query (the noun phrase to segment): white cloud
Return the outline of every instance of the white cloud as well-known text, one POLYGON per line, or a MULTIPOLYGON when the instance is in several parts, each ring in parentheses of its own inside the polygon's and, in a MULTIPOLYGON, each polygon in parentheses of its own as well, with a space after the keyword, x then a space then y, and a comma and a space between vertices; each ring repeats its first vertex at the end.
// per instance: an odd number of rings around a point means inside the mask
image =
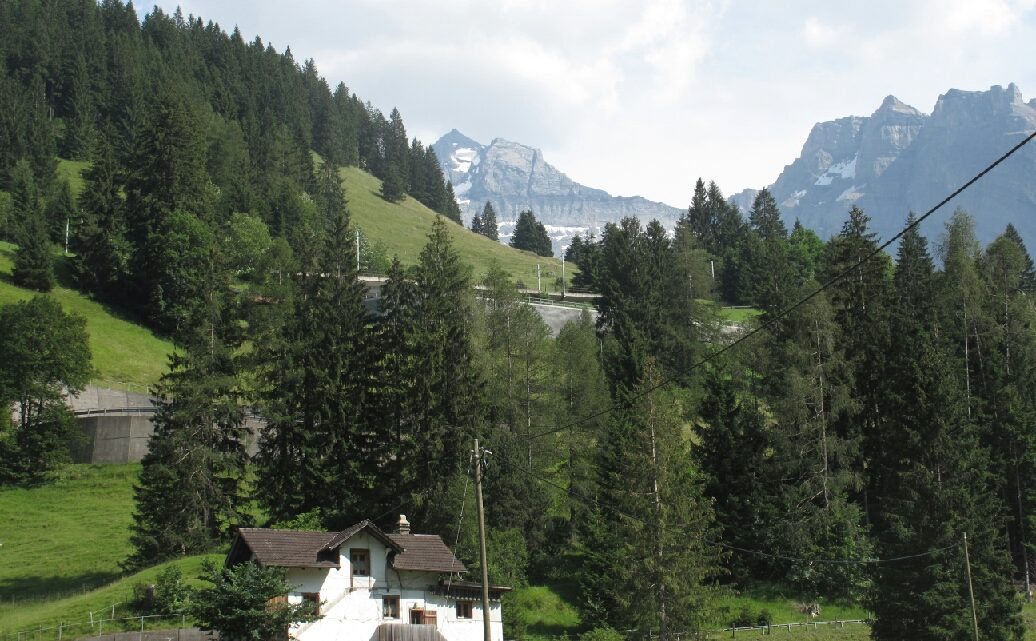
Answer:
POLYGON ((819 49, 826 49, 839 43, 839 30, 832 26, 826 24, 815 17, 809 17, 806 22, 803 28, 803 37, 807 45, 812 48, 819 49))

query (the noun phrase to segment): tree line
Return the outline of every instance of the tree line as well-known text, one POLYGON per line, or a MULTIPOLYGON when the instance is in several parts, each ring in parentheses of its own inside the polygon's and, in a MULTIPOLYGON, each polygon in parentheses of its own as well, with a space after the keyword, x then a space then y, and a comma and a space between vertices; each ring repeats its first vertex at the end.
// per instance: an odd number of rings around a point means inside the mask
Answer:
MULTIPOLYGON (((174 335, 178 348, 159 387, 155 433, 137 487, 131 568, 223 545, 231 525, 255 522, 282 527, 338 528, 366 517, 385 522, 404 508, 417 529, 444 535, 471 568, 478 568, 467 470, 470 442, 476 436, 494 452, 486 483, 491 577, 508 584, 577 578, 583 619, 618 629, 654 629, 665 637, 703 627, 721 587, 780 580, 804 595, 865 599, 873 612, 875 638, 956 639, 971 626, 960 542, 967 531, 981 634, 988 639, 1020 639, 1019 607, 1010 580, 1029 568, 1034 490, 1033 263, 1014 229, 980 248, 967 213, 955 213, 934 250, 915 229, 904 236, 894 257, 883 255, 854 267, 879 246, 865 213, 854 208, 840 233, 825 242, 796 223, 789 233, 769 192, 761 191, 746 219, 713 184, 697 181, 688 210, 671 233, 658 223, 624 219, 595 237, 575 239, 566 257, 580 267, 574 283, 600 293, 595 323, 588 313, 554 337, 500 269, 489 271, 480 298, 439 220, 415 267, 392 261, 378 311, 372 313, 356 280, 358 247, 339 173, 340 165, 357 164, 383 179, 384 197, 447 198, 440 211, 452 217, 455 204, 429 150, 408 139, 397 111, 386 119, 341 86, 332 93, 308 63, 193 18, 154 10, 140 23, 132 6, 117 1, 18 2, 0 4, 4 73, 0 80, 0 170, 6 188, 4 235, 19 241, 17 278, 45 289, 52 247, 69 220, 76 285, 107 302, 132 307, 153 326, 174 335), (721 302, 755 305, 771 329, 714 358, 731 337, 718 308, 721 302), (91 161, 78 203, 54 174, 55 153, 91 161), (246 419, 254 411, 266 421, 256 458, 248 457, 246 419), (852 266, 850 274, 785 314, 790 305, 852 266)), ((0 402, 46 420, 17 424, 6 411, 1 428, 5 482, 17 482, 60 449, 57 408, 61 389, 82 387, 90 372, 73 364, 23 391, 19 363, 38 367, 37 353, 71 356, 23 331, 4 333, 4 353, 27 355, 0 368, 0 402)), ((42 301, 3 314, 36 320, 85 345, 83 326, 42 301)), ((488 234, 496 213, 483 210, 478 231, 488 234)))
POLYGON ((119 0, 63 0, 52 2, 20 0, 0 6, 0 27, 5 35, 0 47, 0 190, 0 236, 19 245, 14 278, 19 284, 46 292, 55 284, 49 242, 63 244, 76 254, 75 275, 81 287, 104 301, 136 309, 154 328, 173 333, 198 277, 190 268, 195 257, 174 264, 176 243, 221 239, 235 214, 247 214, 272 237, 291 244, 304 220, 315 216, 312 194, 316 166, 325 161, 334 166, 359 166, 384 181, 383 197, 396 201, 408 195, 460 224, 460 211, 432 149, 408 138, 401 115, 394 108, 388 118, 340 84, 333 92, 310 60, 297 64, 288 47, 282 54, 259 38, 247 43, 236 29, 230 35, 212 22, 155 8, 140 21, 133 5, 119 0), (56 175, 57 157, 90 162, 85 191, 77 202, 66 180, 56 175))

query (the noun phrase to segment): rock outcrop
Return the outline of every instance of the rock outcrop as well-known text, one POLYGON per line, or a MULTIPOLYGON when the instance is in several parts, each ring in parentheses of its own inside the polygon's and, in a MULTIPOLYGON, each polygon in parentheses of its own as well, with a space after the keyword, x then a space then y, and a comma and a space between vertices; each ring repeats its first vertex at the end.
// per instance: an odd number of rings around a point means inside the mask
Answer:
MULTIPOLYGON (((951 90, 939 97, 930 117, 889 95, 869 117, 848 117, 815 125, 797 159, 785 168, 770 188, 789 224, 797 218, 825 238, 838 232, 851 205, 858 205, 871 216, 874 231, 886 239, 901 228, 909 211, 925 212, 1036 128, 1036 99, 1026 103, 1016 85, 995 86, 986 91, 951 90)), ((1029 145, 926 222, 921 230, 935 242, 954 207, 962 207, 975 217, 977 237, 986 243, 1001 233, 1008 222, 1013 223, 1031 249, 1036 242, 1036 144, 1029 145)), ((755 190, 747 190, 732 198, 741 208, 748 208, 755 190)))

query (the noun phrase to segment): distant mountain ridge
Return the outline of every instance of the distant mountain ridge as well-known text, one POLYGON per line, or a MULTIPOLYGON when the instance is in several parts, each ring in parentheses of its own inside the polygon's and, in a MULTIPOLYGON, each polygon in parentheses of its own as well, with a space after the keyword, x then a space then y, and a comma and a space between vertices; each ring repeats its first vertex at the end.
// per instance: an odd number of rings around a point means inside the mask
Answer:
MULTIPOLYGON (((814 125, 797 159, 786 166, 770 188, 788 224, 797 219, 826 238, 839 231, 849 209, 856 204, 871 216, 873 230, 886 239, 900 230, 910 210, 920 215, 1036 129, 1036 99, 1025 102, 1018 87, 1012 83, 1005 88, 995 85, 985 92, 952 89, 940 96, 929 116, 889 95, 869 117, 850 116, 814 125)), ((936 242, 950 213, 958 206, 975 216, 977 237, 985 244, 1001 234, 1008 223, 1013 223, 1031 250, 1036 247, 1036 145, 1031 143, 925 222, 921 230, 936 242)), ((746 190, 730 198, 746 212, 757 190, 746 190)))
POLYGON ((655 218, 671 227, 684 210, 640 197, 615 197, 604 191, 579 184, 545 161, 540 150, 518 143, 498 138, 485 146, 454 129, 437 140, 433 147, 445 174, 453 184, 466 224, 481 210, 487 201, 492 202, 501 223, 502 240, 506 240, 520 211, 532 210, 551 236, 556 256, 574 234, 600 229, 606 222, 617 222, 626 216, 637 216, 643 223, 655 218))

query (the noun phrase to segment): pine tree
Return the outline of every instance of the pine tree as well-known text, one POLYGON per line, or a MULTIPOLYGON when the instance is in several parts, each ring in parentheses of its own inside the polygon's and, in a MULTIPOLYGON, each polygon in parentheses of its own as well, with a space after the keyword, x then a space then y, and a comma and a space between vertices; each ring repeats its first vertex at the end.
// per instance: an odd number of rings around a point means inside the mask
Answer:
POLYGON ((499 241, 499 235, 497 217, 491 202, 487 201, 482 211, 481 222, 481 228, 479 233, 495 241, 499 241))
POLYGON ((42 212, 38 204, 20 212, 21 222, 18 238, 19 245, 15 253, 12 280, 17 285, 42 292, 49 292, 55 284, 52 248, 42 212))
MULTIPOLYGON (((699 445, 692 450, 705 480, 705 494, 713 499, 717 526, 721 530, 723 542, 752 551, 767 548, 770 529, 766 524, 775 522, 779 513, 779 502, 767 492, 774 480, 773 467, 770 463, 772 440, 758 401, 745 393, 735 381, 744 379, 736 369, 720 368, 706 376, 704 397, 699 411, 702 424, 698 427, 699 445)), ((776 574, 770 560, 758 557, 735 554, 725 559, 731 578, 738 583, 776 574)))
POLYGON ((764 240, 787 238, 787 230, 783 222, 775 200, 768 189, 762 189, 755 197, 749 217, 749 222, 751 226, 760 236, 764 240))
POLYGON ((391 202, 398 202, 404 199, 406 195, 405 185, 398 171, 394 168, 390 168, 382 184, 380 195, 385 200, 391 202))
MULTIPOLYGON (((617 629, 656 630, 660 640, 699 629, 706 620, 710 591, 706 584, 717 568, 718 551, 709 541, 713 518, 712 510, 702 491, 702 479, 691 461, 683 430, 683 399, 678 391, 663 390, 639 396, 633 406, 614 415, 600 451, 598 466, 599 487, 584 546, 588 562, 582 577, 584 607, 617 629)), ((645 378, 638 391, 655 388, 660 382, 660 373, 650 360, 644 364, 645 378)))
POLYGON ((78 215, 69 183, 65 180, 56 181, 46 199, 43 211, 49 237, 52 242, 63 246, 66 239, 66 233, 71 234, 71 227, 77 223, 78 215))
POLYGON ((509 245, 516 249, 530 251, 538 255, 548 257, 553 255, 552 244, 543 224, 537 221, 532 211, 524 211, 519 216, 509 245))
POLYGON ((432 525, 447 517, 440 507, 428 501, 443 491, 451 472, 460 471, 467 441, 474 433, 481 392, 481 386, 473 366, 470 320, 472 300, 470 277, 453 246, 443 220, 437 217, 414 273, 415 285, 418 297, 413 338, 416 357, 412 398, 417 413, 413 420, 413 437, 406 455, 422 485, 411 490, 420 502, 421 515, 432 525))
POLYGON ((480 216, 477 212, 473 217, 471 223, 470 228, 472 232, 479 234, 483 234, 483 224, 480 216))
POLYGON ((964 533, 968 533, 972 576, 982 638, 1004 640, 1021 638, 1019 609, 1010 580, 1009 560, 1000 541, 997 500, 992 491, 988 452, 978 444, 976 428, 967 415, 965 396, 931 330, 935 323, 933 266, 923 237, 913 228, 903 236, 897 256, 891 352, 884 375, 883 420, 871 438, 876 441, 870 492, 875 514, 876 547, 879 557, 921 556, 878 566, 875 578, 873 635, 877 639, 960 639, 971 635, 970 607, 960 544, 964 533))
POLYGON ((444 198, 445 204, 440 213, 450 220, 458 224, 463 225, 462 215, 453 187, 452 182, 446 182, 446 193, 444 198))
POLYGON ((77 226, 71 240, 71 247, 75 256, 72 262, 74 275, 80 287, 108 301, 117 300, 128 273, 131 248, 125 237, 124 205, 114 153, 106 133, 89 170, 84 173, 85 185, 79 197, 79 206, 82 216, 82 223, 77 226))
POLYGON ((282 521, 319 508, 325 516, 325 525, 336 528, 360 517, 377 460, 372 459, 370 428, 364 426, 365 397, 372 366, 368 360, 367 313, 363 303, 364 291, 356 272, 356 242, 336 169, 326 165, 320 176, 320 217, 328 222, 323 239, 310 229, 300 241, 298 275, 293 297, 293 307, 280 333, 264 350, 267 362, 264 407, 269 423, 259 450, 259 495, 273 518, 282 521))
POLYGON ((190 307, 190 319, 182 324, 176 337, 185 350, 170 357, 170 368, 156 389, 160 401, 153 422, 155 428, 135 492, 136 511, 131 538, 135 552, 124 563, 129 568, 141 568, 169 559, 208 551, 228 534, 228 527, 246 518, 242 510, 247 500, 242 491, 248 457, 245 449, 248 436, 244 423, 244 401, 239 362, 235 354, 242 339, 229 297, 229 284, 215 245, 208 245, 198 267, 204 274, 196 304, 190 307))

